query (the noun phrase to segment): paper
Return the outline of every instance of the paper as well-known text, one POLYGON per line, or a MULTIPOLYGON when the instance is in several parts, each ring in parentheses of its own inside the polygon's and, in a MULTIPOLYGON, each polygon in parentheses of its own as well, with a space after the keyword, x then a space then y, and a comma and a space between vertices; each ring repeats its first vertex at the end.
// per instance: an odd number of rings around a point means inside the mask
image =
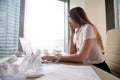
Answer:
POLYGON ((43 74, 43 73, 41 60, 40 60, 38 55, 28 55, 24 57, 23 62, 22 60, 20 67, 19 65, 19 70, 25 72, 26 76, 29 77, 39 77, 45 74, 43 74))
POLYGON ((26 76, 24 72, 17 70, 19 69, 12 64, 14 61, 14 59, 12 58, 10 58, 6 60, 2 63, 0 63, 0 78, 2 78, 2 80, 25 80, 26 78, 26 76))
POLYGON ((44 76, 43 76, 36 80, 101 80, 94 70, 89 66, 76 66, 66 65, 62 65, 57 69, 56 70, 56 71, 49 73, 44 76))

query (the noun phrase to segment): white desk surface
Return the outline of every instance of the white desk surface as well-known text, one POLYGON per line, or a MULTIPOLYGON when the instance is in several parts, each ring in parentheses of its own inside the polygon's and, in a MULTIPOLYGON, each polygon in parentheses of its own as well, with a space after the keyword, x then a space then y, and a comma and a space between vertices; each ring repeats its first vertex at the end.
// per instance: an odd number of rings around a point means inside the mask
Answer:
MULTIPOLYGON (((50 72, 54 73, 55 69, 58 69, 56 68, 62 65, 72 66, 70 65, 75 66, 84 66, 78 63, 43 63, 43 69, 45 73, 44 77, 45 76, 48 76, 46 75, 51 73, 50 72)), ((88 65, 86 66, 91 66, 93 70, 97 73, 98 77, 102 80, 120 80, 120 78, 117 77, 113 75, 98 68, 92 65, 88 65)), ((29 78, 26 80, 40 80, 42 79, 39 78, 43 78, 42 80, 44 80, 44 78, 43 77, 38 78, 29 78)), ((50 77, 47 77, 48 79, 45 78, 45 79, 46 80, 52 80, 50 79, 49 78, 50 77)), ((58 71, 57 73, 59 73, 58 71)), ((80 80, 79 78, 78 80, 80 80)), ((58 75, 57 76, 58 78, 58 75)), ((75 76, 74 75, 74 77, 75 77, 75 76)), ((85 77, 86 77, 86 76, 85 75, 85 77)), ((60 80, 60 79, 59 78, 59 80, 60 80)), ((98 80, 99 80, 99 79, 98 78, 98 80)))

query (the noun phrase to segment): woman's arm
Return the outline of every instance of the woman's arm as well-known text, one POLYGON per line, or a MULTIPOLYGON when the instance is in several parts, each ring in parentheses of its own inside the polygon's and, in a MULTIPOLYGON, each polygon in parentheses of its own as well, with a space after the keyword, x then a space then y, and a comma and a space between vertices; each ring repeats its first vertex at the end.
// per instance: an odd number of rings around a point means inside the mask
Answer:
POLYGON ((71 54, 75 54, 77 52, 76 47, 77 46, 73 43, 75 32, 75 28, 74 30, 72 26, 70 26, 70 34, 69 47, 69 53, 71 54))
POLYGON ((69 53, 71 54, 75 54, 77 52, 76 47, 77 46, 73 43, 73 39, 74 35, 72 35, 70 36, 69 47, 69 53))
POLYGON ((82 46, 79 51, 78 53, 70 55, 71 56, 62 56, 60 60, 61 61, 74 62, 79 62, 84 63, 88 57, 93 46, 95 39, 86 39, 88 40, 84 40, 82 46))

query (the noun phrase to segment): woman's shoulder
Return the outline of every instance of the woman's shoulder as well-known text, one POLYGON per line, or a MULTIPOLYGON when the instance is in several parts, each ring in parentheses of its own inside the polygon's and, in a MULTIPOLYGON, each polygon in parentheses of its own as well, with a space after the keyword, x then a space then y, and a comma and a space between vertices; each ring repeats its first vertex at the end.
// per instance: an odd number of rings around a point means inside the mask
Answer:
POLYGON ((89 24, 86 24, 83 26, 84 30, 89 30, 93 29, 93 25, 89 24))
POLYGON ((84 27, 93 27, 93 25, 89 24, 85 24, 84 27))

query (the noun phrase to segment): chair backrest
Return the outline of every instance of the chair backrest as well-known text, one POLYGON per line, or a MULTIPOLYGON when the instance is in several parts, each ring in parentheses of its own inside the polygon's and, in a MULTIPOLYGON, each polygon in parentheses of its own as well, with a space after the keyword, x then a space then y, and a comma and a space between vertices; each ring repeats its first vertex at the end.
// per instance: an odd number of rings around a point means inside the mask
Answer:
POLYGON ((116 76, 120 77, 120 28, 115 28, 117 29, 114 29, 107 31, 107 43, 105 51, 105 55, 106 61, 111 70, 112 74, 116 75, 116 76))

